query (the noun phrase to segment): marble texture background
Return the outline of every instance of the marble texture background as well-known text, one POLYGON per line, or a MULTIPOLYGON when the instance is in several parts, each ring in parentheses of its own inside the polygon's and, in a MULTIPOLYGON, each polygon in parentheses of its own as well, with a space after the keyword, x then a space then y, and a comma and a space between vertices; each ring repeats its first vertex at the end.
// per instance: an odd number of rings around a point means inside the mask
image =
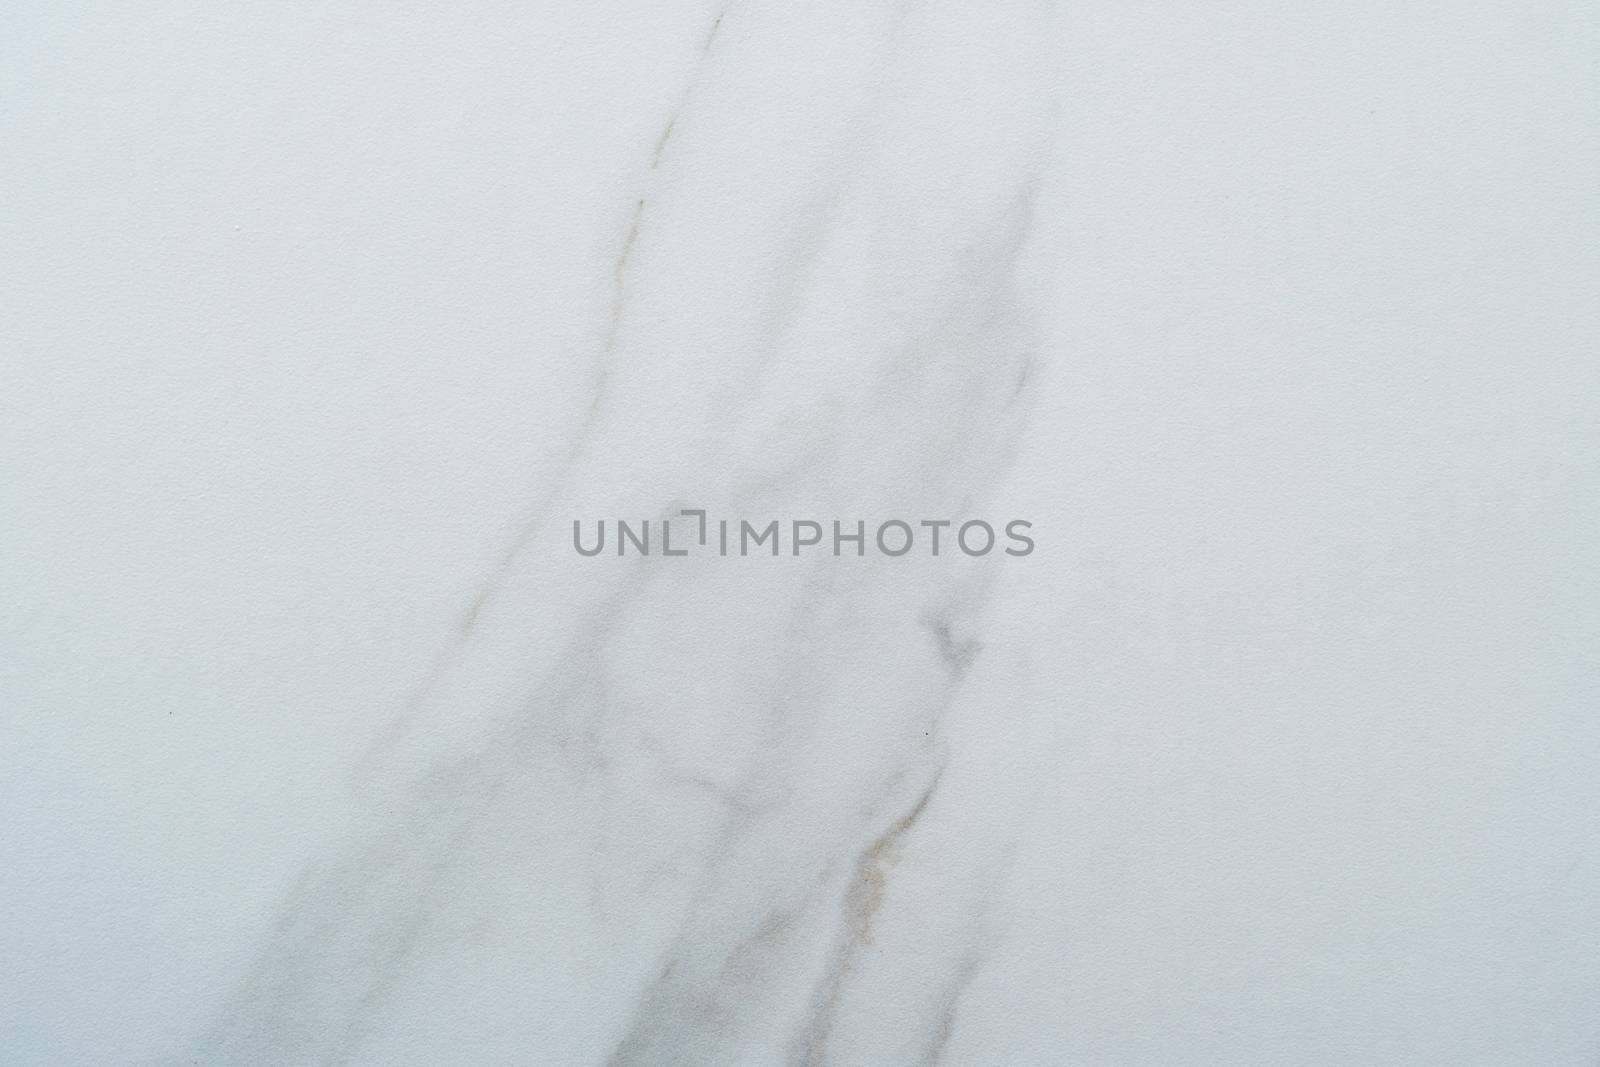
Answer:
POLYGON ((192 5, 14 5, 0 33, 0 1064, 630 1065, 1594 1064, 1600 1049, 1600 161, 1600 20, 1585 3, 1175 5, 1056 0, 552 0, 531 5, 192 5), (1028 518, 1039 546, 1030 557, 580 559, 570 547, 572 519, 661 517, 688 506, 735 518, 1028 518))

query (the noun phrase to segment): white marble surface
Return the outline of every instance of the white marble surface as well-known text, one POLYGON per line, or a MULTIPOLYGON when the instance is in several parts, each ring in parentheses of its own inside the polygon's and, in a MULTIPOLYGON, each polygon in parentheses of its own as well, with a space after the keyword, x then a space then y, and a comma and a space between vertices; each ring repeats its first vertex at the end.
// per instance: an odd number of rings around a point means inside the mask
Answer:
POLYGON ((1600 135, 1596 15, 1580 2, 1447 4, 555 0, 531 5, 257 5, 229 10, 161 3, 9 6, 0 28, 0 1064, 751 1065, 1594 1064, 1600 1050, 1600 135), (686 506, 737 519, 1029 519, 1038 545, 1030 556, 580 558, 571 520, 660 518, 686 506))

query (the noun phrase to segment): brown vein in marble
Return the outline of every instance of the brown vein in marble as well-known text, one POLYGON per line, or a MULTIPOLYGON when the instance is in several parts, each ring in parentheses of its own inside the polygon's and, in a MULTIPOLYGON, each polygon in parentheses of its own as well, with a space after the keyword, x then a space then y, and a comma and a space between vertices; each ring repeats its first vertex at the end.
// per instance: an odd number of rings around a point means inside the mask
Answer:
POLYGON ((859 956, 871 942, 874 920, 883 903, 888 871, 900 842, 925 811, 939 783, 942 772, 942 768, 935 771, 929 783, 909 810, 892 823, 860 853, 855 864, 854 873, 841 903, 842 932, 835 946, 826 972, 819 986, 818 1002, 800 1038, 798 1060, 806 1067, 825 1067, 827 1043, 843 990, 859 956))
MULTIPOLYGON (((534 540, 592 438, 610 381, 621 327, 629 301, 628 277, 649 197, 639 197, 631 211, 628 225, 612 270, 612 294, 588 404, 554 482, 502 550, 487 577, 482 582, 405 703, 400 714, 361 766, 362 772, 370 769, 372 759, 409 726, 471 638, 485 608, 503 585, 510 568, 534 540)), ((691 73, 650 154, 646 174, 648 179, 660 170, 682 114, 695 96, 729 5, 713 18, 691 73)))

